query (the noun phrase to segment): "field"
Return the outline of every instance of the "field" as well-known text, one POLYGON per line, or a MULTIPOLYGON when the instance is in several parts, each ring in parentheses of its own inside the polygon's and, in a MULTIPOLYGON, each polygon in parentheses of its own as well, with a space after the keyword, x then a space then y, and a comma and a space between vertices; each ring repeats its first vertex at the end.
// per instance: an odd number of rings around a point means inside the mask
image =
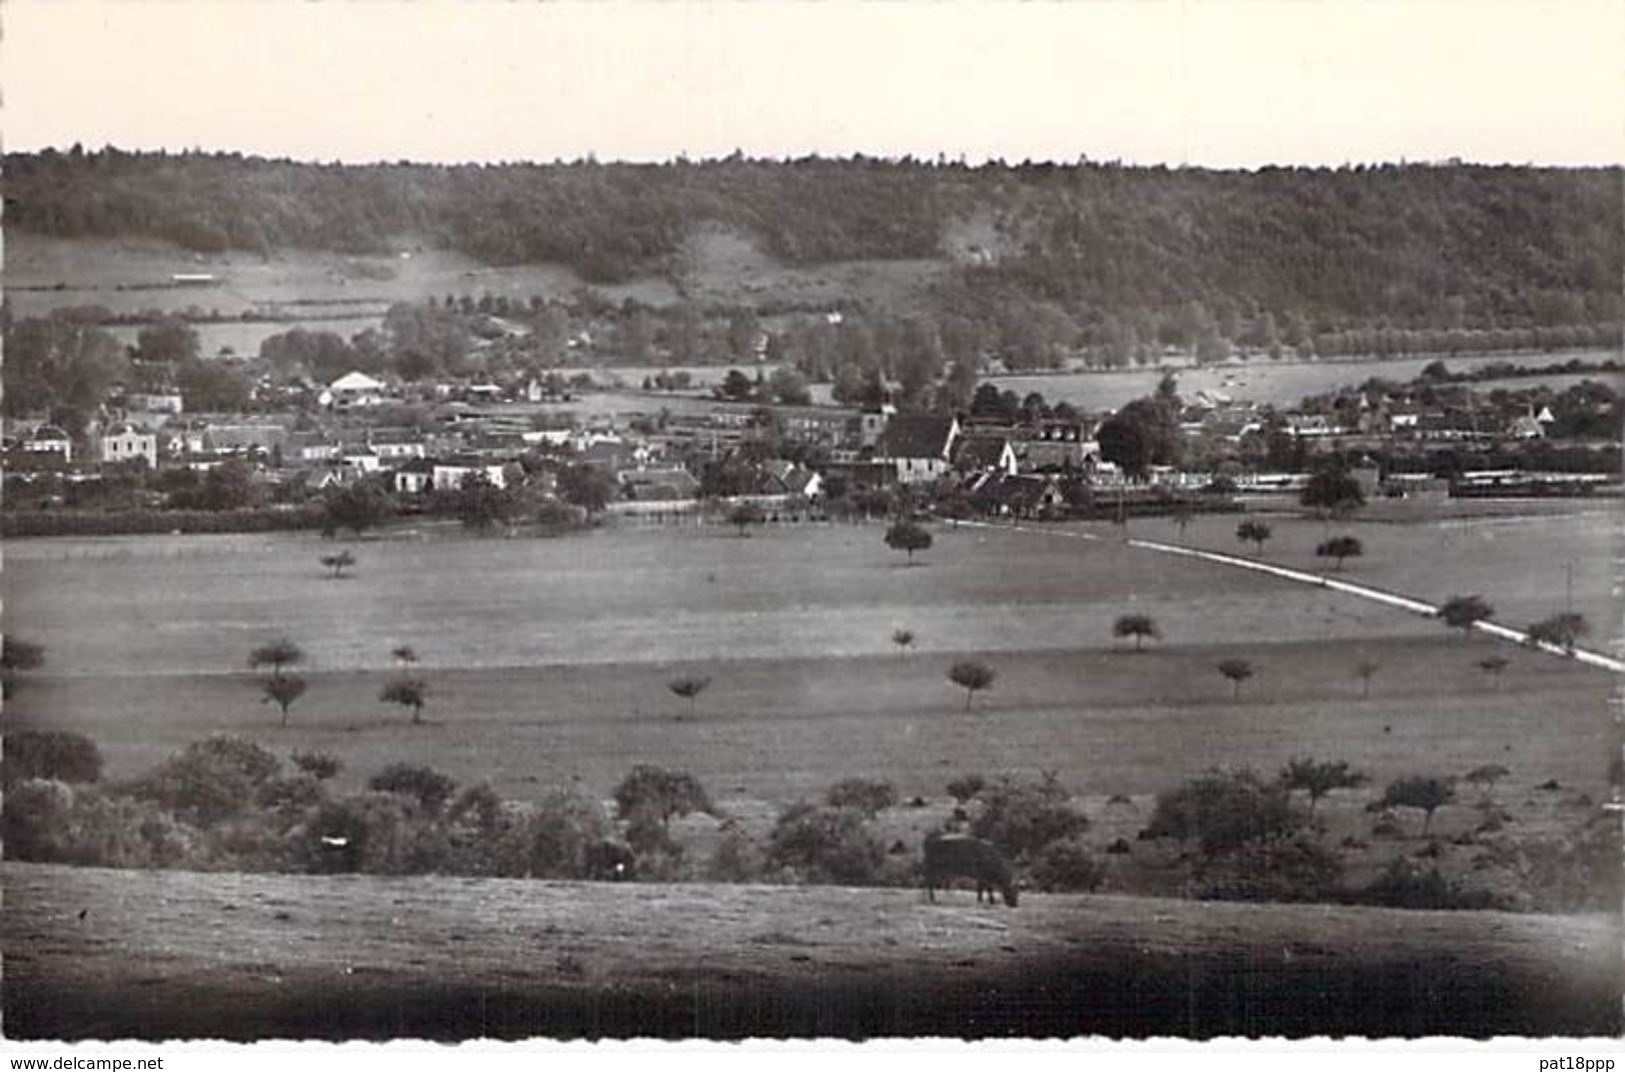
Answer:
MULTIPOLYGON (((883 547, 879 526, 794 526, 740 538, 727 528, 627 529, 552 540, 394 537, 360 541, 355 575, 330 581, 316 561, 326 545, 310 536, 27 541, 9 548, 3 586, 9 618, 48 649, 50 664, 7 711, 14 725, 73 726, 98 738, 117 774, 133 774, 208 732, 241 731, 283 747, 328 747, 365 773, 396 757, 432 762, 462 780, 486 779, 516 797, 568 779, 603 797, 634 761, 663 762, 692 769, 722 794, 782 803, 854 774, 891 778, 906 795, 938 796, 951 773, 1055 770, 1084 793, 1154 793, 1215 763, 1272 766, 1304 751, 1356 761, 1381 779, 1423 765, 1451 772, 1499 761, 1531 779, 1601 788, 1609 675, 1512 649, 1504 680, 1491 681, 1475 664, 1497 642, 1449 634, 1436 623, 1347 596, 1121 546, 1026 532, 944 527, 916 566, 883 547), (250 648, 285 633, 309 651, 312 688, 284 730, 258 699, 244 661, 250 648), (374 699, 397 644, 414 645, 431 685, 430 726, 412 728, 374 699), (986 659, 1001 676, 969 711, 944 671, 966 652, 986 659), (1153 615, 1165 638, 1140 655, 1111 640, 1111 622, 1130 610, 1153 615), (1259 670, 1238 702, 1211 666, 1229 654, 1250 658, 1259 670), (690 712, 664 685, 689 670, 713 678, 690 712), (1367 658, 1382 665, 1365 700, 1353 668, 1367 658), (905 655, 889 639, 898 627, 918 636, 905 655), (1533 704, 1550 731, 1528 733, 1533 704)), ((1613 514, 1572 510, 1543 516, 1346 525, 1369 549, 1344 570, 1349 578, 1429 598, 1478 591, 1514 626, 1562 609, 1566 563, 1574 563, 1574 604, 1604 631, 1594 645, 1608 648, 1618 621, 1609 549, 1616 534, 1613 514)), ((1323 524, 1278 517, 1266 559, 1311 570, 1323 524)), ((1203 519, 1189 528, 1189 543, 1234 552, 1233 520, 1203 519)), ((1177 539, 1169 522, 1134 523, 1130 535, 1177 539)))
POLYGON ((1607 919, 1175 902, 1106 896, 1034 896, 1015 911, 980 908, 963 891, 927 906, 917 891, 804 887, 591 884, 500 880, 188 874, 9 865, 4 875, 5 1023, 11 1038, 677 1038, 942 1036, 968 1038, 1355 1036, 1608 1036, 1618 1027, 1618 924, 1607 919))
MULTIPOLYGON (((1215 366, 1174 368, 1182 396, 1191 400, 1199 390, 1217 393, 1235 399, 1280 407, 1294 405, 1305 397, 1359 384, 1374 376, 1404 384, 1416 378, 1424 367, 1441 358, 1436 356, 1389 359, 1344 359, 1309 362, 1272 362, 1262 357, 1215 366)), ((1088 412, 1118 408, 1127 402, 1153 393, 1165 371, 1156 367, 1130 370, 998 376, 989 379, 1002 390, 1012 390, 1023 396, 1037 390, 1052 404, 1064 400, 1088 412)), ((1564 351, 1549 353, 1514 353, 1442 358, 1452 372, 1462 372, 1486 364, 1503 361, 1533 367, 1563 364, 1575 358, 1594 362, 1616 355, 1610 351, 1564 351)), ((1530 377, 1472 385, 1475 390, 1530 388, 1549 381, 1558 390, 1586 377, 1556 375, 1548 377, 1530 377)), ((1614 383, 1618 387, 1619 374, 1593 374, 1614 383)))
MULTIPOLYGON (((1437 847, 1418 838, 1419 815, 1379 839, 1364 805, 1402 774, 1453 775, 1493 762, 1512 772, 1493 789, 1517 845, 1560 841, 1595 814, 1618 743, 1612 675, 1328 590, 1129 546, 1114 526, 941 526, 915 565, 883 546, 881 525, 770 525, 745 538, 724 527, 614 528, 555 538, 483 538, 402 528, 349 544, 359 560, 353 576, 330 580, 316 559, 333 545, 307 535, 27 540, 9 545, 0 591, 15 631, 44 644, 49 662, 7 703, 7 729, 74 728, 98 741, 113 779, 134 776, 211 732, 243 733, 279 754, 319 748, 345 761, 335 791, 352 791, 390 761, 424 764, 522 801, 563 785, 603 801, 636 762, 690 770, 711 791, 721 814, 677 820, 687 882, 700 882, 725 829, 765 840, 780 809, 853 775, 890 780, 904 803, 880 814, 875 834, 909 852, 954 809, 944 786, 958 774, 1058 775, 1092 823, 1083 840, 1105 867, 1102 896, 1034 896, 1009 915, 919 906, 917 891, 658 884, 629 891, 568 883, 199 876, 145 877, 139 894, 83 872, 9 866, 6 948, 53 1003, 22 1008, 26 1024, 70 1023, 76 1003, 131 987, 178 999, 174 1031, 215 1016, 274 1033, 326 1006, 333 1033, 622 1033, 624 1016, 723 1036, 753 1016, 774 1032, 863 1033, 883 992, 902 1005, 892 1031, 941 1030, 944 1002, 984 1001, 986 1034, 1037 1029, 1183 1033, 1438 1027, 1484 1033, 1565 1026, 1533 978, 1577 988, 1574 1008, 1601 1009, 1591 988, 1618 919, 1415 914, 1327 908, 1252 909, 1156 899, 1185 895, 1190 874, 1177 842, 1137 842, 1158 794, 1216 765, 1272 772, 1295 756, 1348 760, 1373 781, 1320 802, 1322 841, 1340 849, 1348 883, 1362 883, 1426 847, 1449 879, 1482 878, 1481 791, 1466 788, 1432 818, 1437 847), (309 689, 283 727, 245 666, 249 649, 283 633, 307 649, 309 689), (422 726, 377 698, 399 643, 417 648, 431 693, 422 726), (154 895, 167 906, 129 951, 50 915, 75 897, 116 934, 131 902, 154 895), (1351 986, 1400 987, 1404 1007, 1364 1021, 1317 999, 1279 1003, 1294 987, 1325 996, 1351 986), (687 935, 630 966, 623 933, 600 918, 687 935), (1130 611, 1152 615, 1164 635, 1140 652, 1110 636, 1113 620, 1130 611), (944 677, 953 660, 982 658, 999 676, 971 701, 944 677), (197 938, 252 899, 232 923, 229 970, 197 938), (516 898, 557 907, 512 932, 497 906, 516 898), (1079 987, 1142 995, 1146 1016, 1098 995, 1078 1020, 1079 987), (1258 671, 1237 696, 1214 667, 1234 656, 1258 671), (1506 926, 1566 944, 1508 952, 1506 926), (666 686, 689 672, 712 682, 690 705, 666 686), (1458 982, 1442 987, 1434 955, 1454 957, 1458 982), (1476 665, 1492 651, 1511 659, 1495 679, 1476 665), (1395 927, 1435 945, 1401 954, 1395 927), (1147 965, 1131 952, 1150 943, 1172 959, 1147 965), (378 1002, 398 1002, 400 1020, 378 1020, 378 1002), (1367 690, 1354 671, 1362 660, 1378 665, 1367 690), (905 653, 890 638, 902 627, 918 638, 905 653), (325 929, 323 913, 337 909, 353 922, 325 929), (1270 961, 1284 943, 1305 960, 1270 961)), ((1332 526, 1278 510, 1264 558, 1297 568, 1320 569, 1312 548, 1331 530, 1357 533, 1368 550, 1343 570, 1349 579, 1432 599, 1477 591, 1519 627, 1570 602, 1597 623, 1596 649, 1618 647, 1617 512, 1591 504, 1471 504, 1446 510, 1383 502, 1362 519, 1332 526)), ((1182 537, 1189 544, 1238 553, 1233 517, 1196 519, 1182 537)), ((1126 536, 1179 541, 1173 522, 1143 519, 1126 536)), ((1496 892, 1526 897, 1510 876, 1496 892)))

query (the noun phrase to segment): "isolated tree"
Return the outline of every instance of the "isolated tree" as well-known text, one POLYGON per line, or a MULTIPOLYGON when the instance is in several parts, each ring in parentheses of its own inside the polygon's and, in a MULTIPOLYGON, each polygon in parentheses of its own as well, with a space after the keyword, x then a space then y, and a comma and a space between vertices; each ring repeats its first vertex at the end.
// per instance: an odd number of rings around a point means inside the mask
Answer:
POLYGON ((274 702, 281 709, 282 725, 286 726, 290 707, 304 694, 307 688, 306 682, 296 675, 275 674, 262 680, 261 687, 263 694, 261 703, 274 702))
POLYGON ((728 517, 728 522, 737 528, 739 535, 743 537, 748 535, 748 530, 751 526, 765 524, 766 516, 761 506, 753 502, 742 502, 735 505, 731 510, 728 517))
POLYGON ((1344 468, 1335 465, 1324 467, 1312 474, 1301 493, 1300 501, 1303 506, 1316 510, 1323 517, 1344 515, 1365 505, 1364 491, 1357 479, 1344 468))
POLYGON ((1121 615, 1113 625, 1113 636, 1117 638, 1134 637, 1136 651, 1141 651, 1144 638, 1160 639, 1161 634, 1158 626, 1151 617, 1141 614, 1121 615))
POLYGON ((1529 643, 1536 645, 1544 644, 1559 648, 1572 655, 1578 641, 1590 633, 1590 624, 1583 615, 1573 612, 1562 612, 1529 625, 1525 630, 1529 643))
POLYGON ((1487 673, 1491 675, 1495 689, 1499 692, 1501 675, 1510 663, 1509 658, 1497 654, 1488 656, 1478 661, 1476 665, 1487 673))
POLYGON ((1237 658, 1229 658, 1218 663, 1217 668, 1222 675, 1233 684, 1233 699, 1238 699, 1242 683, 1254 675, 1254 668, 1248 660, 1237 658))
POLYGON ((714 807, 706 791, 695 776, 685 771, 672 770, 652 765, 639 764, 618 784, 613 793, 619 817, 622 821, 632 821, 642 818, 657 820, 665 827, 671 819, 696 812, 710 814, 714 807))
POLYGON ((257 669, 263 666, 271 666, 273 677, 280 677, 285 667, 296 665, 304 660, 305 654, 299 646, 287 638, 283 637, 256 648, 250 654, 248 662, 251 669, 257 669))
POLYGON ((965 710, 969 712, 974 694, 991 687, 997 675, 995 671, 984 663, 972 660, 957 661, 950 667, 947 676, 955 684, 965 689, 967 694, 965 710))
POLYGON ((6 635, 0 639, 0 697, 9 697, 16 687, 16 675, 37 669, 45 663, 44 649, 40 645, 16 636, 6 635))
POLYGON ((690 716, 694 715, 697 696, 705 690, 711 682, 711 678, 707 676, 686 675, 674 679, 667 683, 669 690, 677 696, 688 700, 690 704, 690 716))
POLYGON ((885 542, 892 550, 906 550, 910 565, 915 551, 923 551, 931 547, 933 540, 931 533, 915 522, 903 519, 891 526, 885 534, 885 542))
POLYGON ((1317 557, 1333 557, 1336 561, 1336 569, 1341 572, 1345 558, 1362 556, 1364 547, 1358 538, 1348 535, 1341 535, 1322 542, 1316 548, 1317 557))
POLYGON ((379 701, 392 703, 411 708, 413 713, 412 720, 414 724, 420 723, 422 710, 426 703, 428 692, 426 683, 419 679, 404 677, 385 684, 379 695, 379 701))
POLYGON ((400 645, 391 650, 391 656, 405 669, 419 662, 419 656, 411 645, 400 645))
POLYGON ((1509 769, 1502 765, 1492 763, 1476 767, 1464 774, 1464 780, 1483 789, 1484 793, 1484 803, 1489 803, 1494 783, 1510 774, 1509 769))
POLYGON ((324 555, 320 557, 320 563, 325 567, 332 570, 334 579, 342 576, 344 570, 354 566, 356 561, 355 555, 346 550, 333 554, 324 555))
POLYGON ((1362 680, 1362 698, 1369 698, 1371 681, 1380 668, 1380 664, 1372 660, 1363 660, 1356 664, 1356 675, 1362 680))
POLYGON ((1318 801, 1332 790, 1346 788, 1354 788, 1364 784, 1368 779, 1364 773, 1351 769, 1346 761, 1322 762, 1307 758, 1295 758, 1280 772, 1279 779, 1281 785, 1289 791, 1296 790, 1305 790, 1310 798, 1309 813, 1313 815, 1318 801))
POLYGON ((1454 789, 1449 780, 1436 777, 1410 776, 1396 780, 1388 785, 1380 802, 1384 806, 1400 806, 1417 808, 1425 813, 1422 837, 1428 835, 1432 817, 1437 808, 1454 799, 1454 789))
POLYGON ((906 651, 915 639, 915 635, 912 631, 905 629, 898 629, 893 632, 891 638, 892 642, 898 647, 900 651, 906 651))
POLYGON ((1235 534, 1239 542, 1255 544, 1260 555, 1264 545, 1273 535, 1271 527, 1266 523, 1255 520, 1247 520, 1239 524, 1235 534))
POLYGON ((1436 616, 1448 626, 1462 630, 1464 635, 1469 635, 1474 626, 1477 622, 1490 619, 1494 613, 1494 608, 1481 597, 1476 595, 1460 595, 1452 596, 1439 607, 1436 616))

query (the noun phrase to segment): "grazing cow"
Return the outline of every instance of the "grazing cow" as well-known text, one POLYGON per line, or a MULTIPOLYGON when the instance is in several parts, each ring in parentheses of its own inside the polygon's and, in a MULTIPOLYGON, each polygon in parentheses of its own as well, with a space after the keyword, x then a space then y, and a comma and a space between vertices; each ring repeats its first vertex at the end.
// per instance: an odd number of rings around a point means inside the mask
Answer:
POLYGON ((632 878, 635 861, 635 856, 630 847, 621 842, 609 839, 601 839, 587 846, 585 854, 587 878, 598 881, 624 881, 632 878))
POLYGON ((993 891, 1000 891, 1007 906, 1017 906, 1018 895, 1011 868, 997 848, 990 842, 967 835, 953 834, 927 839, 924 844, 925 882, 929 900, 935 901, 934 890, 956 876, 971 878, 976 882, 978 904, 986 893, 989 905, 993 904, 993 891))

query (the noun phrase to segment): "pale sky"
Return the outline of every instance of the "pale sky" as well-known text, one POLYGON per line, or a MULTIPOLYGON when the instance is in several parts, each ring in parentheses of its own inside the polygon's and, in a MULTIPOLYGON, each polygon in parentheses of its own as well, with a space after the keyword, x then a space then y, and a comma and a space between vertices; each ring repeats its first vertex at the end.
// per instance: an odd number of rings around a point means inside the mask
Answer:
POLYGON ((571 158, 658 160, 675 156, 842 154, 991 157, 1237 166, 1443 159, 1570 164, 1625 163, 1625 4, 1617 0, 1232 0, 1049 2, 738 3, 548 3, 243 0, 3 0, 0 127, 8 150, 70 145, 220 149, 303 159, 477 161, 571 158))

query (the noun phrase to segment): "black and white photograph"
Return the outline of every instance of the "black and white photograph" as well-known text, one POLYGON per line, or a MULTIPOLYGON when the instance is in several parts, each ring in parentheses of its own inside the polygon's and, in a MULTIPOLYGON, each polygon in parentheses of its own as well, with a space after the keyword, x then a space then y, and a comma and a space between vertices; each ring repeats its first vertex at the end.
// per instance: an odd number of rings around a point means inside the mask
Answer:
POLYGON ((2 1045, 62 1054, 62 1043, 707 1041, 1618 1040, 1622 1020, 1622 430, 1625 426, 1625 8, 1614 2, 960 2, 3 2, 3 198, 3 794, 2 1045))

